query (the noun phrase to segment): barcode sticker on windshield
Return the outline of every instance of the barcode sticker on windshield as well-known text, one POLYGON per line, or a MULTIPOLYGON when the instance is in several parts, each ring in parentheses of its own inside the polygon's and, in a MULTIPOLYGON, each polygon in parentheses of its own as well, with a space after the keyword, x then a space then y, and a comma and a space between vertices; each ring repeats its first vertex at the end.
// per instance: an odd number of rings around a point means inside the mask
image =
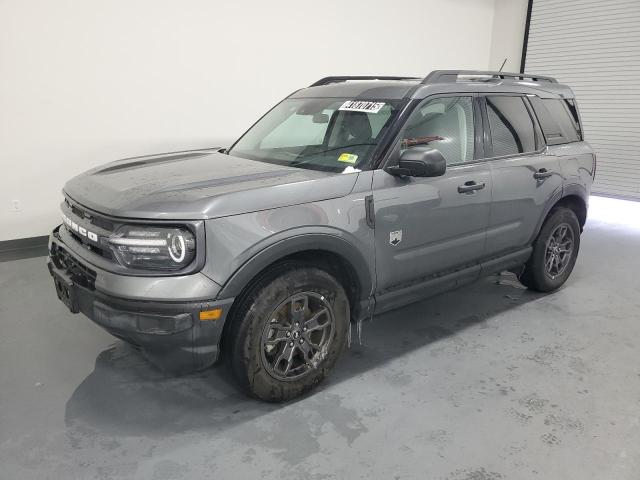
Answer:
POLYGON ((353 111, 371 113, 377 113, 384 107, 385 103, 383 102, 360 101, 358 100, 351 100, 343 103, 339 110, 344 111, 353 111))

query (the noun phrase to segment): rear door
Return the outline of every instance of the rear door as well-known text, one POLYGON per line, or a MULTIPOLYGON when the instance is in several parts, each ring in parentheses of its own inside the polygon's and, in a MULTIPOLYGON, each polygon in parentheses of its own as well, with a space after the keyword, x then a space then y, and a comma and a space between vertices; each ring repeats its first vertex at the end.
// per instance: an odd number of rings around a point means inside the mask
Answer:
POLYGON ((485 153, 492 173, 493 183, 493 199, 487 236, 486 257, 492 257, 527 246, 531 242, 540 219, 548 203, 562 188, 562 178, 558 157, 547 155, 544 141, 527 97, 510 94, 481 96, 480 100, 485 128, 485 153))
POLYGON ((393 176, 382 169, 374 170, 373 187, 375 215, 375 232, 377 291, 385 293, 401 289, 409 284, 418 284, 435 275, 477 264, 479 259, 483 256, 491 202, 491 175, 489 167, 482 159, 482 140, 480 111, 474 101, 475 95, 459 95, 431 97, 417 106, 401 131, 395 149, 396 153, 414 146, 427 146, 440 150, 447 162, 447 170, 443 176, 427 178, 393 176))

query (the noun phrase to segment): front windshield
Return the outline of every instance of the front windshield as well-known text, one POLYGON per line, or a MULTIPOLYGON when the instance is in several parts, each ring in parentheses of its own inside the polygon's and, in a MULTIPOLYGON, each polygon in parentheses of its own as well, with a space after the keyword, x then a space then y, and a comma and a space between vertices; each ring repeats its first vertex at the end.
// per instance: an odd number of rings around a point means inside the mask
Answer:
POLYGON ((386 130, 395 116, 400 105, 399 100, 356 100, 345 98, 290 98, 281 102, 252 127, 229 151, 230 154, 250 159, 309 169, 339 172, 359 171, 369 159, 386 130))

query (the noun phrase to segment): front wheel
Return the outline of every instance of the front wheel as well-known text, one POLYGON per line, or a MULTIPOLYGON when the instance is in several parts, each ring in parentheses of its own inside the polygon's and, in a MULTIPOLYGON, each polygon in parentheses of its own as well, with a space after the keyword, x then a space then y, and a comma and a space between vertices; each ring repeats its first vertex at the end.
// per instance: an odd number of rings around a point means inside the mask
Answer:
POLYGON ((346 343, 349 325, 349 302, 343 286, 329 273, 319 268, 296 262, 287 262, 273 268, 260 278, 241 299, 233 318, 227 344, 231 367, 242 388, 251 395, 266 401, 284 401, 300 396, 322 381, 337 360, 346 343))
POLYGON ((534 243, 532 255, 526 264, 520 278, 521 283, 533 290, 541 292, 549 292, 557 289, 565 283, 572 271, 576 261, 580 244, 580 225, 574 211, 564 207, 557 207, 551 211, 534 243))

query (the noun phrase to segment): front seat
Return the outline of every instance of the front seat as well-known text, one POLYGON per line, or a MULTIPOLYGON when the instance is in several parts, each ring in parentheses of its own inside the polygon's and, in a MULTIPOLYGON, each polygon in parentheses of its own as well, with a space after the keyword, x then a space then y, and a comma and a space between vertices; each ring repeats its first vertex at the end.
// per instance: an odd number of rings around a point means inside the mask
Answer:
POLYGON ((367 144, 372 142, 372 128, 370 122, 366 113, 362 112, 352 112, 345 112, 345 116, 343 120, 343 127, 346 134, 345 143, 346 145, 367 144))

